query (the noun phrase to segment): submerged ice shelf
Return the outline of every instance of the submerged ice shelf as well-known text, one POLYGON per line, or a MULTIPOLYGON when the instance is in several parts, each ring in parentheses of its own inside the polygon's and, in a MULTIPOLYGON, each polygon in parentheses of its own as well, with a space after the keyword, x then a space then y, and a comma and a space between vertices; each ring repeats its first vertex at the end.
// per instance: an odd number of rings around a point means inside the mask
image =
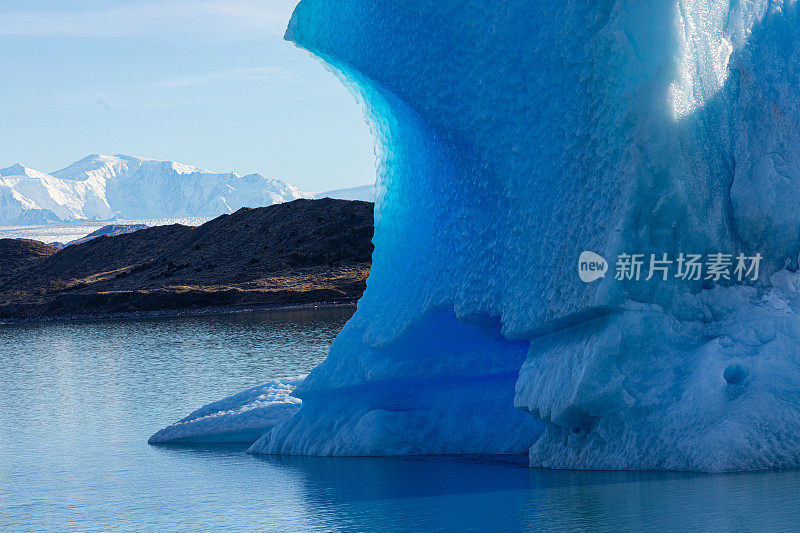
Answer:
POLYGON ((325 360, 294 391, 302 406, 259 439, 250 450, 261 453, 360 455, 481 452, 496 453, 530 450, 531 465, 561 468, 611 468, 721 471, 800 466, 800 280, 797 273, 800 239, 800 13, 794 1, 719 2, 699 0, 645 3, 632 0, 573 3, 486 0, 429 2, 421 0, 303 0, 296 9, 286 37, 324 61, 360 99, 381 147, 373 263, 365 294, 325 360), (758 281, 615 280, 611 275, 588 285, 577 276, 577 258, 586 249, 610 259, 622 253, 763 254, 758 281))

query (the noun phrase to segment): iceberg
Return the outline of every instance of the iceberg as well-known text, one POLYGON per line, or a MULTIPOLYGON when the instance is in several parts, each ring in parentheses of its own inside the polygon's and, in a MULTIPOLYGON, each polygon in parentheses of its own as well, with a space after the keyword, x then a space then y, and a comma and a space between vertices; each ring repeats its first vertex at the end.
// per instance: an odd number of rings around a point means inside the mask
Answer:
POLYGON ((318 58, 355 93, 379 142, 379 168, 373 264, 364 296, 325 360, 293 392, 303 405, 252 444, 254 454, 375 455, 529 451, 531 466, 556 468, 727 471, 800 466, 800 128, 800 11, 794 1, 717 2, 708 0, 563 2, 475 0, 469 2, 406 0, 302 0, 293 14, 286 37, 318 58), (633 279, 607 274, 588 284, 579 278, 578 259, 585 250, 602 258, 723 253, 762 257, 759 274, 744 282, 731 277, 633 279))

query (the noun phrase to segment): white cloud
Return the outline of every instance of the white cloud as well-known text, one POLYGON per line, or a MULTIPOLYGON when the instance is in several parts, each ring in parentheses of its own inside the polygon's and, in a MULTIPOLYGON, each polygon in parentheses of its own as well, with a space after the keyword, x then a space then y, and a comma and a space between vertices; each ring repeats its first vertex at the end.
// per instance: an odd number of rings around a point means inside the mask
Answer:
POLYGON ((183 35, 237 39, 262 37, 266 34, 282 35, 298 0, 164 0, 157 2, 116 4, 105 9, 83 10, 79 8, 57 11, 0 11, 0 36, 54 36, 92 38, 125 37, 148 35, 183 35))

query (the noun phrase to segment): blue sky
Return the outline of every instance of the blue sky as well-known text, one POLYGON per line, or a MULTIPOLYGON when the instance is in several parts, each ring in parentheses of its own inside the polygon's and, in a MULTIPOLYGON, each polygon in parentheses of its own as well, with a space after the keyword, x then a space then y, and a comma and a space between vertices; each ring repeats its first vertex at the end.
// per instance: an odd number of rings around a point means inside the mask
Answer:
POLYGON ((70 1, 2 0, 0 10, 0 168, 19 162, 41 171, 51 172, 92 153, 121 153, 194 164, 215 171, 257 172, 287 181, 311 192, 374 182, 373 140, 357 104, 347 90, 311 56, 281 38, 297 0, 167 0, 142 2, 85 0, 70 1))

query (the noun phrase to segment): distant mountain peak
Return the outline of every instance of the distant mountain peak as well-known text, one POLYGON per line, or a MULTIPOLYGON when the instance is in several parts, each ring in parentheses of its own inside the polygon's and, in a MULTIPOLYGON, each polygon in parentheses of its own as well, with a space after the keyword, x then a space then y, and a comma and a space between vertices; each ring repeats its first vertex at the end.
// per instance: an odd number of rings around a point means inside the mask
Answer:
POLYGON ((32 170, 25 166, 20 163, 15 163, 15 164, 0 170, 0 176, 12 176, 25 175, 28 170, 32 170))
POLYGON ((314 198, 326 198, 350 200, 358 200, 362 201, 375 202, 377 191, 376 185, 372 184, 333 190, 313 194, 314 198))

